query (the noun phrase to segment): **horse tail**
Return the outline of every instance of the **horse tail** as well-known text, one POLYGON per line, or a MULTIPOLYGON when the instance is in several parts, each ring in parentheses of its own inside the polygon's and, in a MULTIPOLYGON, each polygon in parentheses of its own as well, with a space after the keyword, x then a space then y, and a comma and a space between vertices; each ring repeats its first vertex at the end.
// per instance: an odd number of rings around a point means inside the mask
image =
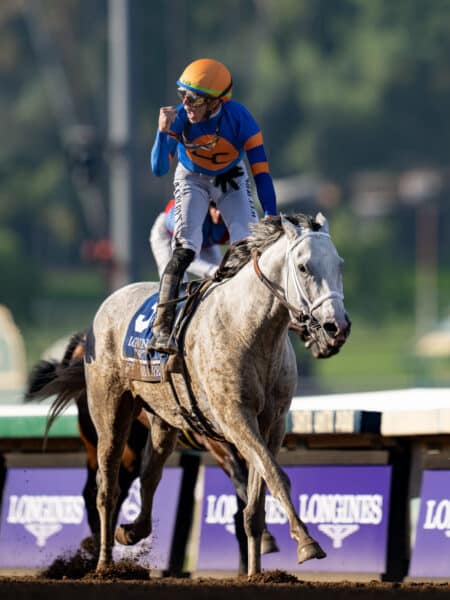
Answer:
POLYGON ((86 384, 83 360, 85 337, 83 333, 76 333, 71 338, 61 361, 52 360, 48 361, 44 360, 39 361, 33 369, 29 378, 25 401, 36 400, 40 401, 55 396, 50 406, 44 437, 44 445, 48 437, 49 430, 56 419, 67 407, 72 401, 79 402, 86 394, 86 384))
POLYGON ((83 332, 78 332, 73 334, 70 339, 63 356, 61 363, 63 366, 67 366, 73 358, 81 358, 84 354, 84 349, 86 338, 86 334, 83 332))
POLYGON ((56 378, 57 367, 61 364, 55 360, 40 360, 33 368, 28 378, 27 387, 24 398, 25 402, 27 402, 35 399, 39 399, 39 391, 56 378))
POLYGON ((61 365, 56 371, 56 377, 42 388, 38 393, 41 399, 56 395, 55 399, 51 403, 46 425, 45 438, 47 438, 50 428, 58 416, 63 413, 69 404, 73 401, 78 403, 79 399, 86 396, 86 383, 84 371, 84 363, 83 359, 78 359, 66 366, 61 365))

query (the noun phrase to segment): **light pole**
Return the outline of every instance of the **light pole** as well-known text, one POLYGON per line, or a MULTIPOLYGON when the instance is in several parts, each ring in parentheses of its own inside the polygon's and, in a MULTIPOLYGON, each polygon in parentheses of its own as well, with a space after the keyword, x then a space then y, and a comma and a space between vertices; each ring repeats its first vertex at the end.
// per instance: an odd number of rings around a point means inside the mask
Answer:
POLYGON ((108 104, 109 176, 110 218, 110 237, 112 242, 114 255, 114 267, 111 274, 110 286, 113 290, 123 286, 131 281, 132 256, 131 245, 132 215, 132 172, 131 155, 130 44, 129 26, 130 8, 128 0, 109 0, 108 5, 108 104))
POLYGON ((438 276, 438 230, 439 214, 437 198, 442 188, 442 177, 438 171, 424 168, 408 171, 401 176, 399 183, 399 193, 402 199, 407 203, 415 206, 416 230, 416 280, 415 325, 417 338, 432 328, 436 323, 438 316, 437 280, 438 276))

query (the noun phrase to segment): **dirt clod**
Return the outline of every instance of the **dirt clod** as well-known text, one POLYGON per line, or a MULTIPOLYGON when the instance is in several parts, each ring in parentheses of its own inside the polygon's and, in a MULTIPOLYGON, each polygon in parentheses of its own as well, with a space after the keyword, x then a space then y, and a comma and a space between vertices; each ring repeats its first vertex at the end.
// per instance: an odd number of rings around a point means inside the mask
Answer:
POLYGON ((247 577, 250 583, 272 583, 297 583, 299 582, 298 578, 293 575, 282 570, 276 570, 268 571, 264 571, 258 574, 247 577))

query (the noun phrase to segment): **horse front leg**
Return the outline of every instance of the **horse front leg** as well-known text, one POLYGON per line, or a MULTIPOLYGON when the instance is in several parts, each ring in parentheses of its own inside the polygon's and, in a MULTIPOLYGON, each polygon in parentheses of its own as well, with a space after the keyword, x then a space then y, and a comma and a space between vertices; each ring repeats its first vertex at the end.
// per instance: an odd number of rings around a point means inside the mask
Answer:
POLYGON ((248 553, 248 565, 247 572, 248 576, 256 574, 261 571, 261 544, 262 536, 265 525, 265 486, 264 481, 252 465, 250 465, 249 470, 247 494, 248 492, 248 500, 246 508, 244 510, 244 524, 247 537, 248 553))
POLYGON ((297 515, 290 497, 289 480, 278 464, 259 433, 258 425, 254 416, 243 413, 237 421, 228 426, 230 436, 239 451, 264 480, 274 497, 278 499, 288 518, 290 526, 290 535, 297 543, 297 557, 299 564, 313 558, 321 559, 327 556, 319 545, 309 534, 307 528, 297 515))
MULTIPOLYGON (((299 539, 295 533, 298 530, 292 526, 291 518, 288 514, 290 525, 290 533, 292 538, 297 540, 298 544, 297 551, 297 559, 299 564, 313 558, 321 559, 326 557, 326 554, 318 543, 314 539, 309 536, 307 528, 294 511, 294 525, 297 521, 301 532, 306 534, 306 538, 302 534, 299 539)), ((283 441, 285 433, 285 417, 272 424, 269 437, 268 446, 269 450, 273 456, 277 456, 283 441)), ((290 492, 291 484, 289 478, 280 467, 280 471, 290 498, 290 492)))
MULTIPOLYGON (((245 530, 243 517, 244 513, 244 509, 247 503, 248 468, 246 462, 238 453, 235 447, 228 443, 210 439, 202 435, 200 442, 206 447, 213 456, 217 462, 230 478, 236 491, 237 505, 237 511, 234 516, 236 537, 238 542, 240 556, 239 567, 239 574, 246 574, 248 571, 248 551, 247 536, 245 530)), ((275 539, 266 526, 264 526, 261 542, 261 554, 265 554, 279 552, 279 548, 275 539)), ((199 439, 198 433, 196 436, 199 439)))
POLYGON ((156 416, 151 419, 150 429, 142 459, 142 465, 140 474, 141 490, 141 510, 135 521, 129 524, 122 524, 116 529, 115 538, 118 542, 124 545, 132 545, 149 536, 152 531, 152 523, 151 516, 154 495, 162 476, 164 464, 175 448, 178 431, 156 416))

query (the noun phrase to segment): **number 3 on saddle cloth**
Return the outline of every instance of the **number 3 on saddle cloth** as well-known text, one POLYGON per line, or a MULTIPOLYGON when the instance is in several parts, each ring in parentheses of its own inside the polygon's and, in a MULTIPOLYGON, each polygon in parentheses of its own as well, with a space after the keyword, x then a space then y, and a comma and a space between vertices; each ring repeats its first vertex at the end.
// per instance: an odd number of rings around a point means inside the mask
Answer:
MULTIPOLYGON (((148 349, 149 342, 152 335, 152 329, 156 314, 156 310, 158 302, 158 293, 155 293, 143 303, 141 307, 137 310, 128 326, 122 349, 122 360, 127 373, 132 379, 157 383, 164 380, 164 373, 169 357, 169 355, 148 349)), ((177 313, 177 319, 185 302, 179 302, 176 307, 177 313)))
POLYGON ((183 284, 182 290, 186 292, 186 297, 177 302, 174 328, 172 333, 178 340, 181 352, 177 355, 169 355, 149 349, 149 345, 158 302, 158 292, 147 299, 136 312, 128 326, 122 349, 122 360, 127 375, 132 379, 156 383, 166 380, 166 372, 183 372, 181 355, 182 351, 182 340, 184 328, 187 324, 196 308, 199 299, 212 282, 211 278, 189 282, 186 289, 183 284))

